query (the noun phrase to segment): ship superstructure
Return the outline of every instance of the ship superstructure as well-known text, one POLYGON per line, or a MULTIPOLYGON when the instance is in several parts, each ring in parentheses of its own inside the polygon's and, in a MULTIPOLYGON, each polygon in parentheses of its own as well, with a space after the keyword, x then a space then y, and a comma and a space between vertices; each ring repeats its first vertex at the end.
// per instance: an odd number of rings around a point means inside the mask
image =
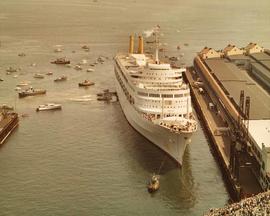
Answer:
POLYGON ((189 86, 183 80, 182 73, 185 72, 185 68, 172 68, 169 63, 160 62, 158 55, 159 46, 158 31, 157 27, 153 33, 155 37, 155 43, 156 47, 154 55, 148 55, 144 54, 143 37, 139 36, 138 52, 134 54, 134 37, 130 36, 129 54, 118 54, 115 58, 115 67, 116 87, 120 103, 123 111, 128 121, 135 129, 160 148, 166 152, 180 164, 182 164, 182 157, 184 153, 186 145, 190 142, 190 138, 193 132, 197 130, 197 123, 194 118, 192 111, 190 92, 189 86))

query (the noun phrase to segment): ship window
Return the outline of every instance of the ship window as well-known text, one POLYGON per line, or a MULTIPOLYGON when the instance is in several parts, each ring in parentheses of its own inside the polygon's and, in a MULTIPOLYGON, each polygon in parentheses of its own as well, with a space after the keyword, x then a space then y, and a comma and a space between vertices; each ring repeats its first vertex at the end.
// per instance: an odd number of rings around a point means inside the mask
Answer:
POLYGON ((138 95, 144 96, 148 96, 148 93, 140 92, 138 92, 138 95))
POLYGON ((166 100, 164 101, 165 105, 171 105, 172 103, 172 101, 168 100, 166 100))
POLYGON ((177 97, 182 97, 184 95, 182 94, 176 94, 174 95, 175 99, 177 97))
POLYGON ((149 94, 149 97, 160 97, 160 95, 158 94, 149 94))
POLYGON ((162 97, 165 98, 172 98, 174 96, 170 94, 162 94, 162 97))

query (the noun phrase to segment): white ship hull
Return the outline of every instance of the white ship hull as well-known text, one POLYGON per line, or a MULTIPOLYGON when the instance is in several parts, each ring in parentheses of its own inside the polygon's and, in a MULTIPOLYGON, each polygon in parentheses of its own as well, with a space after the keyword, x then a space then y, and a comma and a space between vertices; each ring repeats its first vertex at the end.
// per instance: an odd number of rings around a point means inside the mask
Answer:
POLYGON ((131 125, 141 134, 157 146, 168 154, 182 166, 184 152, 187 144, 192 140, 190 138, 192 134, 190 133, 175 133, 170 131, 170 130, 155 124, 152 122, 143 118, 127 100, 117 80, 116 81, 116 87, 119 100, 121 106, 126 118, 131 125))

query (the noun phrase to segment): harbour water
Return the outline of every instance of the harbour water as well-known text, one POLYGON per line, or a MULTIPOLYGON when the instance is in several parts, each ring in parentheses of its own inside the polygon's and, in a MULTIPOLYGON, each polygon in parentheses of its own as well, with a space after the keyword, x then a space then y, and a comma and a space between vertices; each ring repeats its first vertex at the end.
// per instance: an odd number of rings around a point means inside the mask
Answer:
POLYGON ((210 151, 205 137, 201 128, 194 134, 191 145, 187 148, 184 158, 184 164, 181 169, 162 152, 134 130, 127 122, 118 103, 108 104, 96 101, 96 94, 106 88, 114 90, 113 56, 119 51, 126 51, 128 47, 128 37, 130 33, 137 33, 159 24, 164 34, 162 41, 167 43, 165 55, 182 55, 181 63, 191 65, 194 55, 206 45, 216 48, 221 48, 233 42, 237 45, 243 46, 253 40, 265 47, 270 47, 269 35, 270 31, 270 2, 266 0, 259 3, 250 1, 204 1, 194 0, 185 2, 178 0, 167 1, 155 0, 144 1, 138 0, 100 0, 96 1, 82 0, 0 0, 0 76, 4 81, 0 83, 0 102, 15 106, 17 113, 27 113, 30 117, 20 118, 20 126, 0 149, 0 215, 42 215, 201 215, 210 208, 224 206, 229 198, 217 164, 210 151), (84 58, 91 64, 100 55, 108 57, 103 64, 98 64, 93 72, 85 72, 90 67, 82 64, 83 70, 79 71, 63 66, 49 64, 57 58, 65 56, 70 59, 73 66, 84 58), (33 87, 48 89, 46 95, 19 99, 14 89, 19 82, 28 79, 33 87), (165 157, 165 163, 161 170, 161 189, 151 196, 146 189, 146 183, 152 173, 157 172, 165 157), (62 103, 63 107, 62 111, 35 113, 35 107, 46 102, 62 103), (97 84, 88 88, 78 88, 78 82, 89 79, 97 84), (50 71, 55 74, 39 80, 32 78, 35 73, 46 73, 50 71), (8 76, 5 71, 10 66, 22 69, 8 76), (57 83, 52 81, 63 74, 68 77, 68 81, 57 83), (87 53, 80 47, 88 44, 91 50, 87 53), (64 51, 55 54, 54 49, 60 48, 64 51), (26 53, 25 58, 17 55, 22 52, 26 53), (176 48, 177 44, 181 46, 180 52, 176 48), (29 66, 36 62, 36 66, 29 66))

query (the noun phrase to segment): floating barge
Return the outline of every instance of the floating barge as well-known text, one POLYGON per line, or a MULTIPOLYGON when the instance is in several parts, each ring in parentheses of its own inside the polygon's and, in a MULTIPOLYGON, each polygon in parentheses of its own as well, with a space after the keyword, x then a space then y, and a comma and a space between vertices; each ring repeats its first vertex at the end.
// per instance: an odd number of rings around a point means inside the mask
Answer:
POLYGON ((0 109, 0 145, 2 145, 9 136, 15 129, 18 126, 19 122, 18 114, 13 112, 9 112, 11 113, 4 111, 3 113, 0 109))
POLYGON ((244 49, 239 49, 233 45, 229 45, 221 52, 206 47, 194 58, 194 68, 189 68, 186 73, 185 77, 190 84, 195 106, 203 124, 216 158, 222 169, 230 193, 233 200, 238 200, 261 192, 270 189, 270 97, 267 91, 267 83, 262 86, 262 82, 258 79, 253 78, 255 72, 257 75, 270 74, 270 69, 267 73, 267 67, 260 68, 262 71, 254 70, 252 64, 260 64, 252 57, 264 57, 264 66, 269 64, 266 57, 270 55, 256 44, 250 44, 244 49))

